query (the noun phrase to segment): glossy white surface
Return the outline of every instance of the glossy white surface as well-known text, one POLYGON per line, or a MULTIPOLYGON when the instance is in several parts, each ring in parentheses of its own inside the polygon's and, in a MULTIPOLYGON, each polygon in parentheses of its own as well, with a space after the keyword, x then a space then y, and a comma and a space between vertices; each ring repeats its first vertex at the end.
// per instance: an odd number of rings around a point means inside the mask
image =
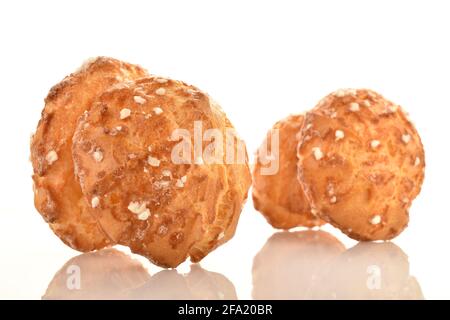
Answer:
POLYGON ((92 297, 101 292, 101 286, 120 295, 149 298, 155 290, 168 299, 175 294, 205 298, 233 297, 235 289, 237 298, 268 297, 301 298, 379 298, 401 297, 449 299, 450 241, 449 182, 449 123, 450 26, 448 1, 315 1, 306 3, 283 1, 228 1, 220 3, 211 1, 154 1, 109 1, 85 4, 79 2, 16 1, 0 3, 0 30, 2 46, 0 53, 1 122, 0 129, 0 298, 40 299, 57 272, 71 259, 80 254, 67 247, 53 234, 33 207, 28 143, 30 135, 35 128, 49 88, 91 56, 106 55, 141 64, 153 73, 172 77, 197 85, 219 101, 246 142, 250 153, 254 152, 272 123, 288 114, 306 111, 328 92, 343 87, 369 87, 408 109, 426 148, 426 177, 422 192, 412 205, 410 226, 394 241, 395 246, 387 244, 361 245, 352 249, 357 243, 328 225, 322 228, 340 240, 348 251, 336 243, 320 242, 321 236, 285 235, 273 243, 269 238, 275 232, 253 208, 251 201, 246 204, 236 235, 232 240, 209 255, 190 273, 189 263, 183 264, 177 271, 163 272, 142 258, 134 255, 148 270, 150 277, 125 262, 111 273, 113 282, 95 275, 96 270, 88 265, 93 258, 75 258, 87 280, 98 279, 83 286, 92 297), (258 263, 254 270, 254 258, 259 253, 258 263))

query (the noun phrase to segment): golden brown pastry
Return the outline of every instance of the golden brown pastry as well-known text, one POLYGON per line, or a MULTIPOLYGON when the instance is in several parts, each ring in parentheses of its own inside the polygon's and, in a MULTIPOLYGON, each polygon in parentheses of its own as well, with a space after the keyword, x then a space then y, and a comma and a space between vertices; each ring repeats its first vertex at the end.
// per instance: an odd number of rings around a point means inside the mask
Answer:
POLYGON ((227 150, 225 142, 213 139, 217 143, 213 145, 200 135, 200 142, 196 144, 199 124, 205 136, 208 129, 215 129, 219 135, 225 136, 227 128, 233 127, 219 106, 197 88, 178 81, 151 76, 133 82, 124 83, 107 90, 94 101, 90 109, 80 118, 73 140, 73 157, 77 176, 86 201, 92 205, 95 217, 112 242, 129 246, 133 252, 146 256, 157 265, 174 268, 189 256, 193 262, 199 261, 211 251, 232 237, 251 181, 245 150, 241 163, 226 164, 226 157, 231 149, 237 156, 243 144, 240 140, 227 150), (213 149, 216 158, 206 158, 192 150, 190 157, 180 157, 180 152, 186 144, 189 150, 200 148, 204 155, 213 149), (222 159, 223 163, 217 163, 217 159, 222 159))
POLYGON ((349 89, 338 91, 327 96, 311 111, 307 113, 301 132, 298 148, 298 165, 300 181, 314 211, 323 219, 340 229, 350 237, 359 240, 385 240, 394 238, 406 227, 409 219, 408 210, 412 201, 419 193, 424 177, 425 160, 423 147, 418 133, 401 108, 374 91, 349 89))
POLYGON ((34 184, 35 206, 54 232, 62 241, 76 250, 85 251, 102 248, 111 242, 99 228, 96 221, 89 212, 91 206, 82 195, 80 187, 74 176, 72 156, 72 139, 78 119, 84 111, 89 109, 92 102, 97 96, 112 85, 124 81, 135 79, 146 75, 146 71, 138 66, 122 62, 115 59, 104 57, 100 57, 87 62, 77 71, 67 77, 51 89, 45 101, 45 105, 36 132, 31 139, 31 159, 34 173, 33 178, 34 184))
POLYGON ((253 202, 256 210, 260 211, 274 228, 287 229, 299 226, 312 227, 323 224, 323 221, 318 218, 311 213, 311 208, 300 183, 297 178, 297 155, 296 157, 297 140, 296 136, 302 126, 304 117, 303 115, 292 115, 282 120, 278 121, 268 133, 266 138, 259 150, 253 172, 253 186, 252 190, 253 202), (278 146, 272 146, 272 137, 276 137, 278 133, 278 146))

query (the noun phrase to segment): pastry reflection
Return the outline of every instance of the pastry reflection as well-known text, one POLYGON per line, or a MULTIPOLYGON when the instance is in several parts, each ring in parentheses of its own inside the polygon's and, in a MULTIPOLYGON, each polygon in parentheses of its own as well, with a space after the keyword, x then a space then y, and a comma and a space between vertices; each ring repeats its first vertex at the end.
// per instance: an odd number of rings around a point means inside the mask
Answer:
POLYGON ((237 299, 234 286, 226 277, 218 273, 210 272, 203 269, 198 265, 192 265, 189 273, 181 274, 174 270, 163 270, 151 276, 141 263, 130 256, 116 249, 106 249, 95 252, 85 253, 69 260, 55 275, 42 299, 171 299, 237 299))
POLYGON ((345 247, 336 239, 328 233, 321 231, 304 231, 300 232, 282 232, 276 233, 270 238, 262 249, 256 256, 253 263, 253 299, 307 299, 311 297, 323 273, 323 268, 339 255, 345 251, 345 247))
POLYGON ((408 257, 398 246, 391 242, 383 242, 379 243, 369 242, 361 242, 341 255, 330 265, 323 282, 324 291, 321 298, 338 299, 423 299, 423 295, 419 284, 415 277, 411 276, 409 266, 408 257))
POLYGON ((156 274, 145 284, 139 288, 133 291, 132 299, 149 299, 156 300, 160 299, 206 300, 236 300, 237 296, 234 286, 226 277, 219 273, 211 272, 204 270, 198 265, 191 265, 191 269, 189 273, 184 275, 180 274, 175 270, 164 270, 156 274))
POLYGON ((391 242, 375 243, 359 243, 347 251, 338 240, 328 233, 323 231, 301 231, 297 232, 280 232, 273 235, 267 242, 254 259, 253 268, 253 299, 423 299, 423 295, 419 284, 415 278, 410 275, 408 257, 400 248, 391 242))
POLYGON ((132 289, 142 285, 150 280, 150 275, 141 263, 122 252, 114 249, 105 249, 99 251, 82 254, 71 259, 57 272, 48 287, 42 299, 125 299, 129 296, 132 289))

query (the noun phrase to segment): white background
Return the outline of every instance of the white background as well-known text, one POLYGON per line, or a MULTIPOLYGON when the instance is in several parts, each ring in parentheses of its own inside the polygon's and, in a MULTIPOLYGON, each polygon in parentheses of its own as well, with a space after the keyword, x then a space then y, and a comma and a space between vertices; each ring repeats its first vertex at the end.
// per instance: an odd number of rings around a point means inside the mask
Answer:
MULTIPOLYGON (((186 81, 206 91, 220 103, 246 142, 250 154, 255 151, 266 131, 277 120, 291 113, 306 111, 327 93, 341 87, 372 88, 405 108, 411 115, 422 138, 426 151, 426 177, 422 192, 412 205, 410 226, 394 241, 409 257, 411 272, 418 280, 426 299, 450 298, 449 285, 450 260, 448 246, 450 242, 449 179, 450 8, 447 1, 377 1, 208 1, 16 1, 0 1, 0 94, 1 114, 0 137, 0 298, 40 298, 54 274, 68 259, 78 254, 61 243, 44 222, 33 206, 29 157, 29 138, 36 126, 49 88, 75 69, 88 57, 106 55, 144 66, 152 73, 186 81)), ((205 269, 222 273, 234 284, 239 298, 251 298, 252 282, 252 259, 274 231, 253 208, 249 200, 242 214, 236 237, 203 260, 202 265, 205 269)), ((356 243, 330 227, 324 227, 349 247, 356 243)), ((160 269, 147 263, 151 274, 160 269)), ((186 272, 189 262, 180 266, 180 272, 186 272)))

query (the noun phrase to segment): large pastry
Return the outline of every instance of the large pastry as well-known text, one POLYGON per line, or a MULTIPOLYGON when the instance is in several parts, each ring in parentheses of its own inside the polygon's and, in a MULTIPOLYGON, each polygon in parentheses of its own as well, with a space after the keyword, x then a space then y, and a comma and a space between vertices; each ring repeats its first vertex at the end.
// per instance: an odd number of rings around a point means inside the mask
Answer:
POLYGON ((79 117, 89 108, 96 97, 112 85, 125 81, 129 81, 147 75, 146 71, 140 67, 107 57, 99 57, 85 62, 80 69, 65 78, 51 89, 45 100, 45 105, 35 133, 31 140, 31 160, 33 165, 34 197, 35 206, 56 235, 66 244, 79 251, 89 251, 101 248, 111 243, 99 227, 96 221, 89 212, 91 206, 82 194, 80 186, 75 176, 72 158, 72 139, 79 117))
MULTIPOLYGON (((144 255, 156 264, 165 267, 175 267, 189 257, 194 262, 199 261, 219 245, 229 240, 233 235, 251 182, 245 146, 235 132, 230 122, 217 103, 197 88, 179 81, 148 75, 135 67, 136 76, 110 81, 100 76, 86 83, 85 87, 73 89, 75 95, 84 96, 83 92, 96 91, 75 115, 54 123, 54 130, 65 132, 64 140, 52 143, 35 134, 31 151, 36 154, 34 163, 36 184, 40 186, 38 177, 45 176, 48 184, 62 186, 54 191, 57 195, 47 192, 45 201, 37 201, 37 206, 42 213, 54 197, 66 205, 64 213, 47 221, 68 227, 62 232, 56 233, 66 242, 73 243, 66 239, 83 239, 83 246, 71 246, 86 251, 109 245, 119 244, 129 246, 133 252, 144 255), (71 177, 71 191, 61 190, 66 183, 67 177, 71 177), (53 175, 49 175, 45 169, 54 167, 53 175), (45 161, 44 171, 39 165, 45 161), (66 124, 71 130, 62 130, 66 124)), ((52 108, 63 115, 64 110, 72 106, 62 102, 52 108)), ((36 198, 41 199, 41 187, 37 187, 36 198)))

